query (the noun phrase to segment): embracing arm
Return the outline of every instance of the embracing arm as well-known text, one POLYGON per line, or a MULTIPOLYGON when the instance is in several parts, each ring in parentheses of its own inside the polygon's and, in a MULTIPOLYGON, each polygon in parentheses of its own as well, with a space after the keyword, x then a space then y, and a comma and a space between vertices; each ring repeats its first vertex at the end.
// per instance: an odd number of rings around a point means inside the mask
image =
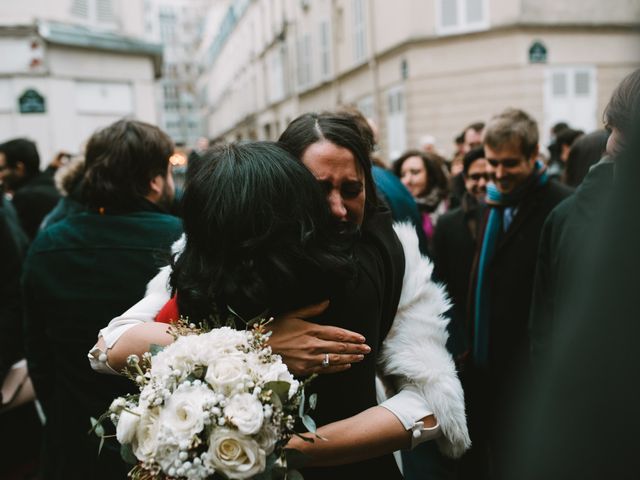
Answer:
POLYGON ((145 297, 120 316, 113 319, 108 326, 100 330, 98 341, 89 353, 88 357, 93 369, 102 373, 119 373, 125 365, 127 357, 132 354, 140 355, 149 350, 151 344, 167 345, 174 340, 167 332, 167 324, 154 322, 155 317, 170 298, 168 283, 171 268, 167 266, 162 268, 159 272, 148 284, 145 297))
MULTIPOLYGON (((380 406, 376 406, 368 409, 352 417, 340 421, 334 422, 318 428, 317 433, 322 439, 314 438, 312 434, 304 434, 309 438, 313 438, 313 442, 304 441, 298 437, 293 437, 286 447, 298 450, 307 456, 309 460, 306 466, 330 466, 346 464, 357 462, 387 454, 397 450, 410 448, 412 441, 411 431, 407 431, 398 418, 388 410, 380 406)), ((434 427, 436 423, 432 415, 424 419, 426 427, 434 427)))
MULTIPOLYGON (((370 350, 361 334, 337 327, 320 325, 305 320, 319 315, 329 306, 327 301, 278 316, 269 326, 272 333, 269 343, 273 351, 281 355, 285 364, 294 375, 308 375, 312 373, 335 373, 350 368, 352 363, 361 361, 370 350), (329 354, 330 367, 321 367, 325 354, 329 354)), ((145 297, 119 317, 114 318, 109 325, 100 331, 98 341, 88 356, 93 369, 103 373, 118 373, 124 367, 127 357, 132 354, 140 355, 149 350, 151 344, 166 345, 174 340, 167 332, 167 324, 153 322, 155 317, 170 298, 168 286, 170 267, 162 267, 158 274, 149 282, 145 297)))

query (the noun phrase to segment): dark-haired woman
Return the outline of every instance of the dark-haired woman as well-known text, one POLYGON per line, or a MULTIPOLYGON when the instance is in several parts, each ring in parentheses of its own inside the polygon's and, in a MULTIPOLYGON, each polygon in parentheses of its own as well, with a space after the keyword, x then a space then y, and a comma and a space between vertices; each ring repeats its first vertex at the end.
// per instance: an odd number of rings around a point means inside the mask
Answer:
POLYGON ((436 154, 413 150, 405 153, 393 163, 393 170, 415 199, 422 216, 423 230, 430 244, 433 236, 438 217, 447 210, 448 181, 444 168, 444 160, 436 154))
MULTIPOLYGON (((319 192, 318 183, 298 164, 311 180, 312 188, 304 178, 268 179, 265 175, 277 173, 271 170, 213 169, 222 176, 217 184, 203 175, 211 169, 203 165, 187 186, 184 210, 192 212, 195 223, 185 219, 186 245, 174 268, 172 282, 177 294, 181 313, 201 315, 211 311, 211 298, 223 299, 219 306, 240 308, 243 315, 259 313, 267 306, 276 317, 275 327, 279 324, 278 314, 331 297, 330 309, 314 321, 350 327, 362 327, 374 353, 341 374, 320 377, 312 386, 321 394, 316 418, 329 442, 293 445, 306 451, 316 465, 345 465, 331 468, 305 469, 306 478, 348 478, 380 475, 386 478, 398 478, 399 473, 389 452, 409 446, 413 430, 422 433, 422 425, 412 428, 418 420, 432 421, 431 411, 424 409, 424 398, 405 387, 404 396, 420 404, 418 417, 404 407, 393 404, 393 399, 383 407, 376 407, 375 372, 377 354, 391 323, 394 306, 385 307, 381 282, 385 269, 384 243, 374 238, 367 239, 366 224, 344 225, 339 231, 353 231, 353 226, 362 226, 361 238, 353 247, 357 260, 355 285, 347 283, 348 265, 343 263, 340 250, 325 241, 332 235, 319 230, 336 230, 306 205, 305 198, 319 192), (190 249, 197 252, 195 265, 209 262, 213 271, 199 278, 198 270, 183 269, 190 257, 190 249), (229 259, 236 259, 230 265, 236 274, 228 281, 220 266, 229 259), (198 232, 192 240, 192 229, 202 230, 203 221, 212 222, 203 236, 198 232), (190 191, 196 182, 204 185, 202 197, 190 191), (273 230, 271 226, 274 218, 290 227, 273 230), (248 219, 248 228, 235 226, 239 218, 248 219), (224 296, 208 285, 218 280, 224 296), (233 174, 243 186, 233 191, 233 174), (248 208, 258 200, 269 207, 248 208), (229 237, 220 243, 222 250, 218 251, 216 237, 229 237), (233 253, 241 248, 250 249, 237 256, 233 253), (287 236, 281 249, 277 244, 283 236, 287 236), (305 225, 315 227, 307 232, 301 227, 305 225), (382 321, 389 323, 384 332, 381 326, 382 321), (341 282, 326 283, 332 277, 341 282), (304 195, 295 194, 302 189, 307 190, 304 195), (238 260, 251 260, 243 265, 238 260), (296 241, 304 246, 295 248, 296 241)), ((101 332, 103 345, 110 348, 109 361, 116 364, 130 353, 145 351, 150 343, 167 343, 166 330, 157 324, 140 322, 153 318, 170 293, 163 286, 168 276, 166 272, 156 278, 147 297, 101 332), (116 344, 113 339, 125 328, 130 328, 116 344)), ((415 377, 432 376, 434 381, 450 387, 455 397, 459 388, 452 364, 444 351, 444 321, 429 326, 434 347, 429 355, 429 345, 418 345, 426 350, 423 361, 410 366, 421 371, 415 377)), ((452 446, 449 438, 443 443, 462 451, 468 443, 463 408, 454 399, 453 414, 443 415, 442 430, 459 440, 452 446)), ((434 306, 443 294, 433 285, 428 285, 426 276, 418 289, 421 296, 434 296, 432 317, 436 319, 446 305, 434 306)), ((431 400, 435 410, 448 400, 448 392, 433 390, 431 400)), ((406 331, 388 335, 401 343, 407 336, 406 331)), ((361 220, 369 214, 362 203, 354 202, 352 206, 360 206, 361 220)), ((337 192, 319 178, 327 196, 337 192)), ((397 374, 398 368, 391 358, 387 370, 397 374)), ((358 215, 358 208, 342 213, 345 223, 349 214, 358 215)), ((229 149, 229 153, 254 148, 247 146, 229 149)), ((405 259, 420 264, 419 256, 405 259)), ((231 161, 218 155, 217 162, 231 161)), ((279 336, 278 329, 274 328, 274 339, 279 336)))

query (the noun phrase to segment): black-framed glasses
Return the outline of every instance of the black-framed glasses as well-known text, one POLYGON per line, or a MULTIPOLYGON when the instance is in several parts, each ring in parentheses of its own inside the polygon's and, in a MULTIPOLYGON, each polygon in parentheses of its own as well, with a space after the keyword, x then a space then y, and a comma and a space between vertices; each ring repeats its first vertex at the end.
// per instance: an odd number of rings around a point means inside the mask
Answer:
POLYGON ((482 179, 483 179, 488 182, 490 179, 490 175, 487 173, 475 173, 467 175, 467 178, 477 182, 478 181, 482 179))

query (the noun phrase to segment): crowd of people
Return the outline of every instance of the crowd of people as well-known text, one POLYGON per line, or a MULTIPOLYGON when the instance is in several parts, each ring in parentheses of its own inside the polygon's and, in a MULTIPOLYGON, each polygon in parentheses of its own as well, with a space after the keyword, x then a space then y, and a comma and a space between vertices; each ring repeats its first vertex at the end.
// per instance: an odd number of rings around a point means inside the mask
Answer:
MULTIPOLYGON (((604 305, 611 300, 596 278, 611 262, 591 264, 624 221, 610 213, 619 202, 615 187, 623 181, 617 171, 627 171, 640 95, 640 69, 627 76, 614 91, 604 113, 604 129, 587 133, 563 123, 553 126, 549 148, 541 148, 539 126, 529 113, 513 107, 468 125, 455 139, 456 151, 450 160, 435 152, 433 141, 387 162, 379 157, 376 127, 353 108, 301 115, 290 123, 277 141, 217 144, 190 154, 184 188, 176 188, 170 159, 176 149, 171 139, 156 126, 125 118, 93 134, 80 158, 59 154, 43 172, 35 143, 23 138, 0 143, 1 206, 0 375, 2 386, 0 478, 14 479, 125 478, 130 467, 122 461, 116 439, 108 439, 98 454, 100 440, 89 433, 91 417, 98 417, 116 397, 136 389, 118 373, 130 356, 173 341, 166 324, 179 318, 204 319, 221 312, 233 312, 237 328, 245 328, 244 320, 266 313, 272 317, 270 344, 297 377, 320 374, 307 388, 319 395, 315 418, 324 441, 308 442, 293 437, 289 446, 305 453, 304 478, 466 479, 571 478, 572 462, 589 461, 568 446, 580 432, 563 427, 563 421, 578 423, 561 401, 540 394, 549 386, 577 401, 588 394, 588 382, 578 382, 564 360, 570 335, 584 327, 578 314, 588 291, 604 305), (557 433, 564 441, 561 461, 543 444, 557 433), (556 424, 542 427, 547 414, 556 424)), ((586 402, 583 412, 596 416, 601 406, 586 402)))

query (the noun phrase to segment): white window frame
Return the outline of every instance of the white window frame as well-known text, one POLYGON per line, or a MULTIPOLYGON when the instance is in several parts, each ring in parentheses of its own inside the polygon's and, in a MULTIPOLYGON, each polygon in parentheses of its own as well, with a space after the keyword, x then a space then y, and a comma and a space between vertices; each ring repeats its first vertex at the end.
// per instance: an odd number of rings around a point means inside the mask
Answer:
POLYGON ((403 85, 397 85, 388 89, 385 95, 385 103, 387 126, 387 147, 389 158, 398 158, 407 148, 407 125, 406 92, 403 85))
POLYGON ((331 78, 332 70, 332 32, 331 23, 329 19, 320 21, 318 31, 319 59, 319 64, 320 80, 327 80, 331 78))
POLYGON ((271 51, 268 57, 268 69, 269 87, 268 98, 270 103, 274 103, 284 99, 286 95, 285 82, 285 59, 283 50, 281 46, 277 46, 274 50, 271 51))
POLYGON ((84 19, 91 25, 99 27, 112 28, 117 28, 118 24, 118 5, 116 4, 116 0, 74 0, 71 6, 71 14, 75 17, 84 19), (98 17, 98 2, 100 2, 103 1, 110 5, 111 11, 113 16, 110 20, 100 19, 98 17), (86 15, 79 15, 79 14, 74 7, 76 3, 83 4, 86 9, 86 15))
POLYGON ((352 0, 353 26, 353 47, 354 63, 360 63, 366 60, 368 54, 367 35, 367 27, 366 23, 367 15, 366 8, 368 3, 364 0, 352 0))
POLYGON ((311 43, 312 41, 311 34, 302 34, 297 41, 297 82, 299 91, 306 89, 313 83, 313 72, 312 49, 311 43))
POLYGON ((467 0, 435 0, 436 17, 436 33, 440 35, 446 35, 467 33, 489 29, 489 0, 482 0, 482 13, 483 17, 480 22, 466 22, 466 14, 467 0), (442 6, 444 1, 455 1, 457 6, 457 21, 455 25, 448 25, 446 26, 442 24, 442 14, 443 10, 442 6))
POLYGON ((584 130, 588 133, 600 127, 600 120, 597 116, 598 98, 597 68, 593 65, 584 64, 550 65, 545 71, 544 94, 544 126, 542 132, 542 141, 546 144, 549 140, 549 128, 558 121, 567 121, 572 128, 584 130), (577 94, 575 90, 576 74, 587 73, 589 81, 589 92, 585 95, 577 94), (560 73, 565 77, 567 91, 565 95, 559 96, 553 92, 553 76, 560 73), (552 114, 555 104, 557 106, 559 102, 567 102, 572 111, 566 118, 552 114), (585 100, 590 102, 591 111, 587 116, 581 110, 586 104, 579 107, 579 103, 585 100))

